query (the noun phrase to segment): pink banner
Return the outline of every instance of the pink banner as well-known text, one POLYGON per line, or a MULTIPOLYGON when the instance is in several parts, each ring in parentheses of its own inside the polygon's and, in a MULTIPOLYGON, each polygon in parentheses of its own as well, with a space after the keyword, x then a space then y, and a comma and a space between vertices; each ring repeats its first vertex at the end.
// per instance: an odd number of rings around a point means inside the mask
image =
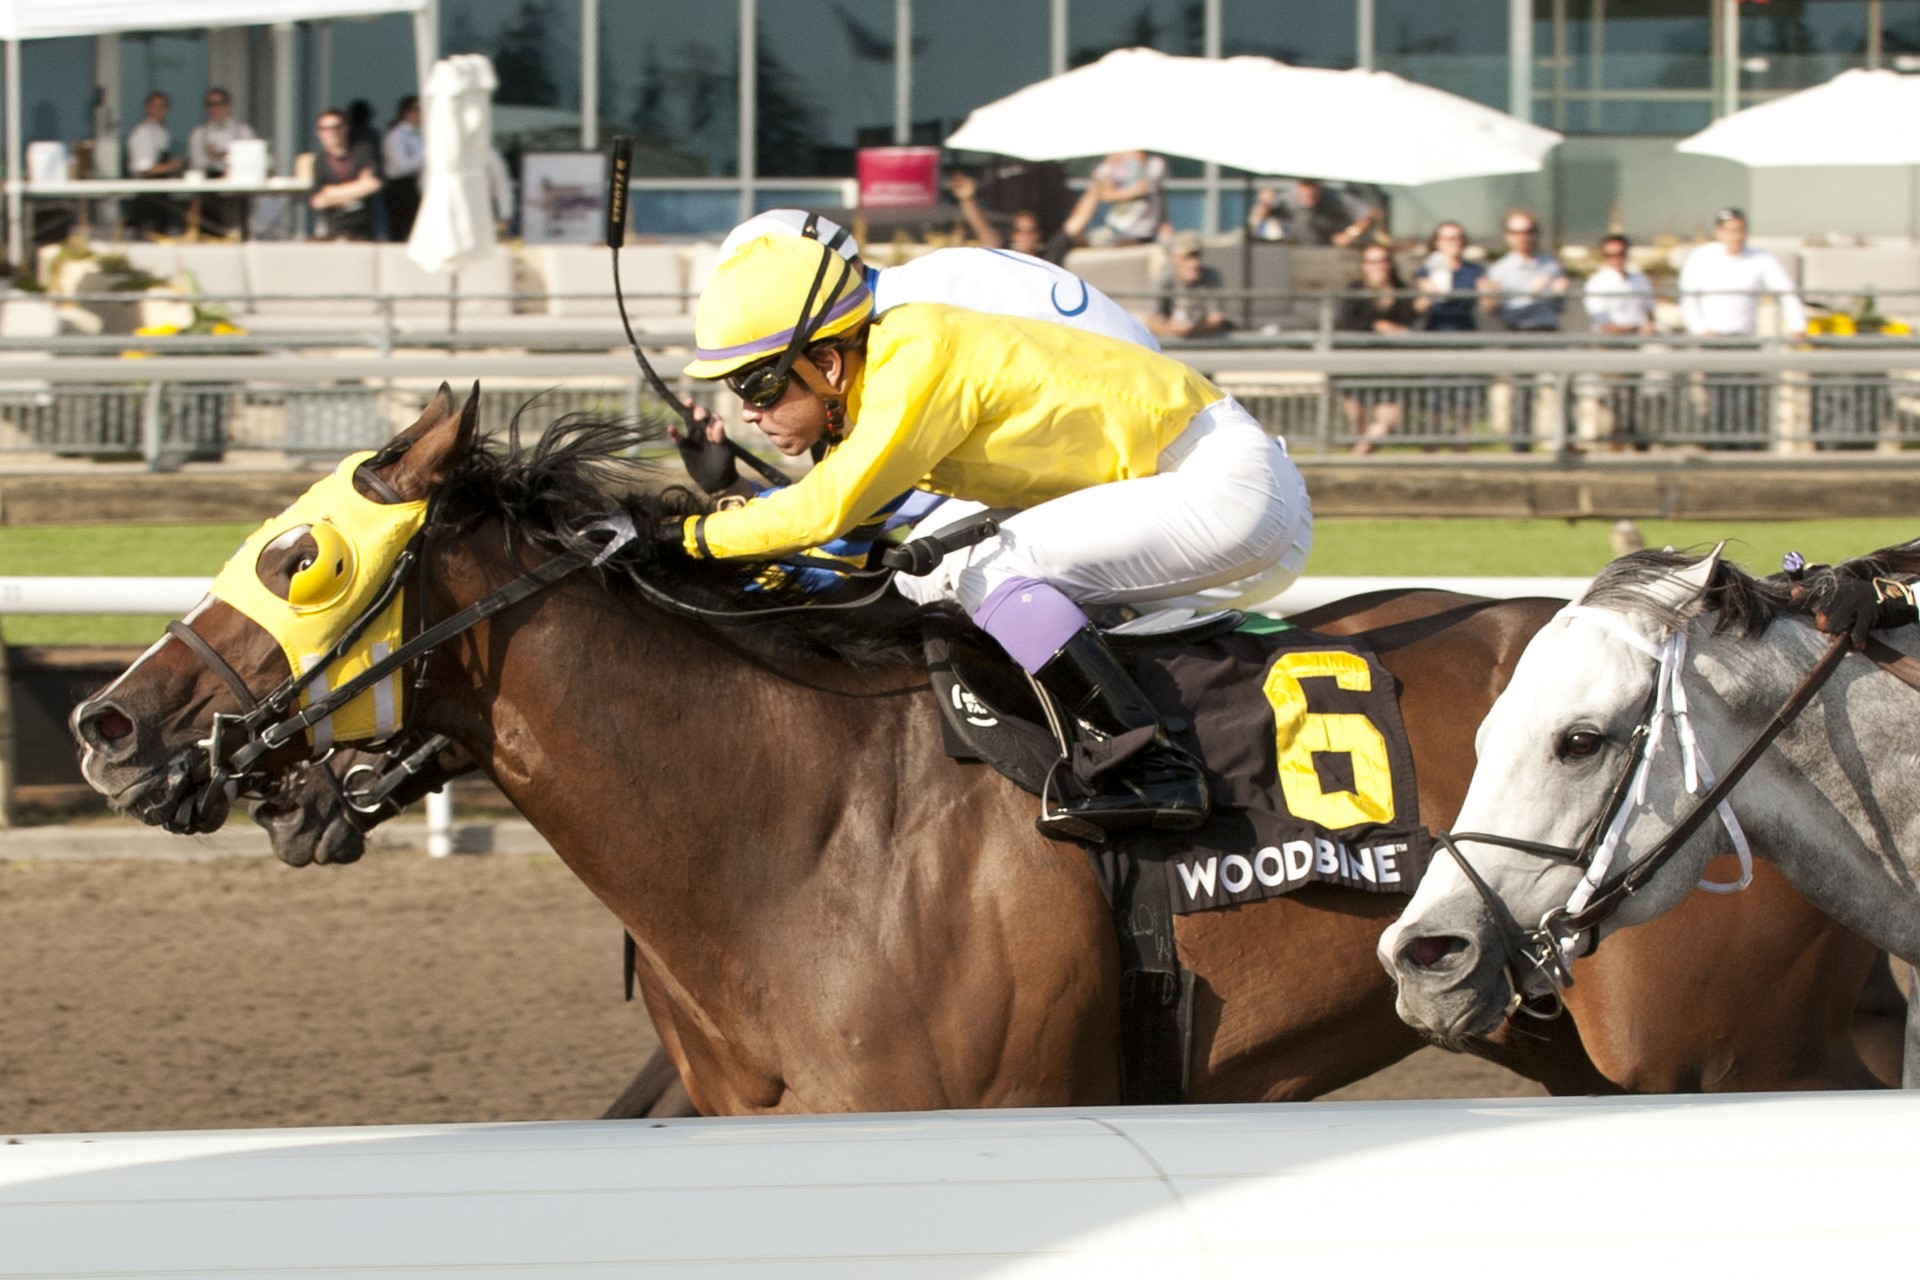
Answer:
POLYGON ((860 206, 872 208, 924 207, 939 204, 941 148, 932 146, 863 147, 857 151, 857 171, 860 206))

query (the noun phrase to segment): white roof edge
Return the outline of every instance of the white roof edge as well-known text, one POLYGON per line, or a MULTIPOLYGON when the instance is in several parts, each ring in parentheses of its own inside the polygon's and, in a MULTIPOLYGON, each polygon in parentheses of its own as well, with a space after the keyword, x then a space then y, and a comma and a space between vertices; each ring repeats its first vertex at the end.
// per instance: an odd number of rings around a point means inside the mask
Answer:
POLYGON ((416 12, 424 8, 428 0, 173 0, 161 6, 149 0, 0 0, 0 40, 27 40, 147 30, 251 26, 322 19, 416 12))

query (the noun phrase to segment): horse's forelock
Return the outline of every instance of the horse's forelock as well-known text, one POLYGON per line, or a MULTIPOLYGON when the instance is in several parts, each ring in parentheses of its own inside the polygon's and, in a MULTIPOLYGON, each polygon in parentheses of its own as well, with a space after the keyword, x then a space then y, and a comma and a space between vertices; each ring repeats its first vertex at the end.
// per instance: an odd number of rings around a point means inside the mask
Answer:
POLYGON ((1580 600, 1583 604, 1646 616, 1667 630, 1682 627, 1703 611, 1715 614, 1715 631, 1736 631, 1748 637, 1762 633, 1778 615, 1793 608, 1788 586, 1783 582, 1755 578, 1724 559, 1717 562, 1704 590, 1693 590, 1676 597, 1671 589, 1677 575, 1706 561, 1712 555, 1649 549, 1622 556, 1606 565, 1580 600))

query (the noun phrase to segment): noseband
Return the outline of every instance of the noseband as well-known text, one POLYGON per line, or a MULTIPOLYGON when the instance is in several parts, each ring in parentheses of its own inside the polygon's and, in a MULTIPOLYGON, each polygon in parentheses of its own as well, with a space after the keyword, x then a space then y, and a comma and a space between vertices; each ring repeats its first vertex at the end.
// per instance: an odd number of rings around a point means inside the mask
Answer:
MULTIPOLYGON (((1701 826, 1716 814, 1725 826, 1741 865, 1740 879, 1730 882, 1701 881, 1698 886, 1712 892, 1737 892, 1751 883, 1752 859, 1749 844, 1727 798, 1777 736, 1796 718, 1839 665, 1850 646, 1847 636, 1836 637, 1779 709, 1717 782, 1701 751, 1682 682, 1687 652, 1686 632, 1674 629, 1657 645, 1607 611, 1572 604, 1560 615, 1590 621, 1656 660, 1659 666, 1629 746, 1628 756, 1607 803, 1577 848, 1487 833, 1451 832, 1436 834, 1436 842, 1450 855, 1483 901, 1499 935, 1508 976, 1525 1012, 1536 1012, 1526 1002, 1529 978, 1539 974, 1550 982, 1550 1004, 1536 1016, 1552 1017, 1563 1011, 1558 992, 1572 985, 1571 962, 1580 955, 1579 940, 1592 932, 1673 859, 1701 826), (1532 930, 1524 928, 1457 846, 1466 841, 1508 848, 1586 869, 1566 903, 1549 910, 1532 930), (1624 831, 1635 812, 1645 804, 1652 763, 1670 719, 1681 751, 1684 782, 1695 803, 1645 856, 1616 871, 1613 866, 1624 831)), ((1870 642, 1875 660, 1888 666, 1881 653, 1901 656, 1877 642, 1870 642)))

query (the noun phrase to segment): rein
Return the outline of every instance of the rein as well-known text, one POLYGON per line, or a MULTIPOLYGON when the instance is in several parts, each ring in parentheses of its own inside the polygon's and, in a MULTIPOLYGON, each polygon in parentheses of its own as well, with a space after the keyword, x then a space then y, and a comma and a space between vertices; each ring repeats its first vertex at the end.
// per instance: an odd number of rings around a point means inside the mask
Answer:
MULTIPOLYGON (((262 759, 438 646, 584 568, 599 566, 639 536, 630 515, 623 511, 589 520, 578 532, 608 535, 598 549, 561 552, 448 618, 425 629, 342 684, 289 715, 293 703, 344 655, 398 594, 416 565, 425 571, 422 550, 432 517, 401 551, 376 597, 325 654, 257 700, 228 662, 182 619, 166 627, 239 699, 242 715, 214 714, 208 737, 198 743, 208 766, 204 782, 196 784, 191 768, 178 759, 170 769, 169 810, 160 825, 176 833, 192 831, 197 817, 223 795, 229 802, 243 791, 257 795, 262 759)), ((880 568, 853 570, 842 562, 800 555, 779 563, 801 568, 830 567, 848 577, 877 579, 875 587, 850 600, 746 610, 710 609, 683 601, 635 574, 631 580, 643 598, 670 614, 702 622, 740 624, 821 610, 842 611, 871 605, 889 590, 895 573, 928 573, 944 555, 997 534, 997 522, 984 516, 882 553, 880 568)), ((420 746, 405 728, 393 738, 398 768, 384 771, 361 791, 341 791, 350 809, 373 813, 439 750, 430 737, 420 746)), ((420 666, 411 708, 418 709, 426 667, 420 666)))
MULTIPOLYGON (((1510 982, 1524 1001, 1530 975, 1539 974, 1550 980, 1554 1003, 1541 1017, 1560 1013, 1557 991, 1572 985, 1571 967, 1580 939, 1608 918, 1675 857, 1701 826, 1718 813, 1726 827, 1742 863, 1741 880, 1727 884, 1700 882, 1709 891, 1734 893, 1751 882, 1751 851, 1727 801, 1734 789, 1838 668, 1851 646, 1848 637, 1838 635, 1720 779, 1715 780, 1698 749, 1681 683, 1686 633, 1674 631, 1658 646, 1620 624, 1611 614, 1575 605, 1562 613, 1590 620, 1656 657, 1661 664, 1624 768, 1603 811, 1578 849, 1489 833, 1439 832, 1435 841, 1450 855, 1483 901, 1499 934, 1510 982), (1462 840, 1503 847, 1588 868, 1566 904, 1550 909, 1533 929, 1525 929, 1457 847, 1462 840), (1631 813, 1642 803, 1663 719, 1674 719, 1689 791, 1699 798, 1646 855, 1607 879, 1614 853, 1631 813)), ((1920 665, 1877 641, 1869 641, 1867 657, 1920 690, 1920 665)))

